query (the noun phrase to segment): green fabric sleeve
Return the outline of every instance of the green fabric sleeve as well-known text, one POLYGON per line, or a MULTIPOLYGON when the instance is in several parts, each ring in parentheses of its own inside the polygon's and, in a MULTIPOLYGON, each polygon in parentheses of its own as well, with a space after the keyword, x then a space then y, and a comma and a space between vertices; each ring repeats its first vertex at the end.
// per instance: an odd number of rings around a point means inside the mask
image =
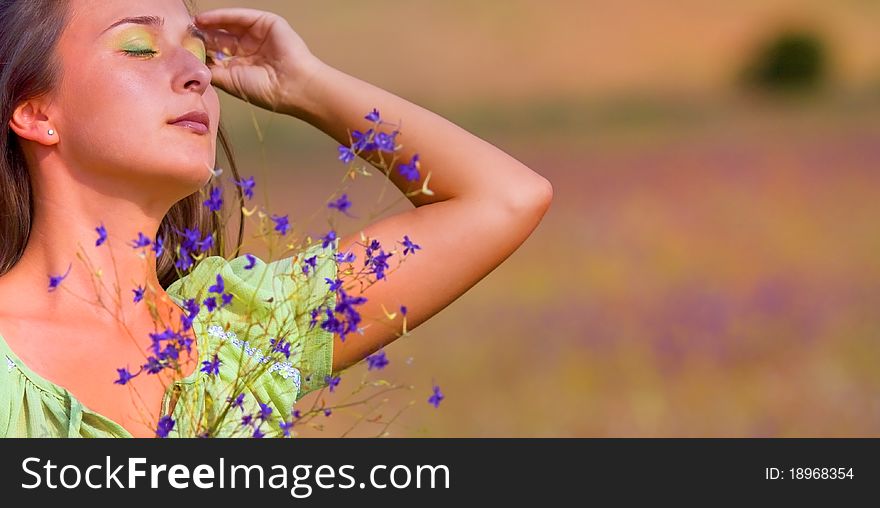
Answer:
MULTIPOLYGON (((207 407, 205 417, 215 419, 234 388, 246 394, 245 413, 259 410, 258 403, 268 404, 274 409, 268 428, 276 433, 279 417, 289 421, 295 403, 309 393, 327 385, 327 378, 332 372, 334 334, 320 327, 325 318, 324 306, 335 307, 335 294, 328 283, 337 280, 338 238, 324 248, 319 241, 292 255, 267 263, 257 257, 252 268, 246 270, 249 260, 243 255, 230 260, 217 256, 205 258, 187 275, 169 286, 166 292, 182 301, 191 297, 201 304, 207 298, 214 296, 221 303, 218 293, 211 293, 208 288, 217 283, 217 275, 222 276, 225 292, 233 295, 232 302, 209 313, 203 306, 194 324, 197 336, 202 340, 200 359, 211 359, 216 352, 221 363, 219 376, 199 375, 190 383, 183 383, 186 399, 192 402, 201 391, 205 400, 195 402, 197 407, 207 407), (290 358, 279 352, 273 352, 273 339, 281 337, 290 344, 290 358), (310 327, 312 310, 320 308, 316 324, 310 327), (305 262, 314 256, 316 265, 314 269, 305 262), (302 269, 308 265, 308 275, 302 269)), ((185 406, 179 415, 175 406, 175 415, 180 424, 179 431, 184 433, 197 423, 194 415, 187 416, 185 406)), ((243 412, 238 411, 236 420, 227 422, 229 414, 224 417, 224 434, 233 430, 243 412)))
MULTIPOLYGON (((311 311, 324 305, 335 307, 335 294, 328 283, 337 280, 337 238, 324 248, 321 243, 310 244, 292 255, 267 263, 257 257, 251 270, 246 268, 250 261, 245 255, 229 260, 216 255, 202 259, 189 272, 169 286, 165 292, 181 306, 190 298, 202 306, 192 322, 200 361, 212 360, 215 354, 220 361, 219 375, 208 375, 198 364, 192 374, 170 386, 161 413, 167 414, 171 392, 177 395, 172 414, 176 424, 169 437, 194 436, 210 422, 215 424, 214 436, 250 436, 249 428, 241 426, 241 416, 258 412, 261 403, 272 409, 272 415, 259 427, 266 436, 281 435, 279 424, 282 419, 289 422, 294 405, 305 395, 327 385, 327 376, 331 374, 334 334, 321 328, 325 313, 321 311, 315 325, 310 327, 311 311), (218 273, 222 278, 225 292, 234 295, 230 304, 221 306, 220 295, 209 290, 216 283, 218 273), (243 408, 225 411, 226 401, 233 391, 245 394, 243 408), (280 337, 291 344, 289 356, 273 351, 271 340, 280 337), (215 297, 219 306, 210 313, 204 305, 205 298, 215 297), (317 266, 306 274, 303 269, 313 255, 317 266)), ((0 334, 0 437, 130 437, 129 433, 118 424, 85 407, 67 390, 44 379, 24 365, 0 334)))

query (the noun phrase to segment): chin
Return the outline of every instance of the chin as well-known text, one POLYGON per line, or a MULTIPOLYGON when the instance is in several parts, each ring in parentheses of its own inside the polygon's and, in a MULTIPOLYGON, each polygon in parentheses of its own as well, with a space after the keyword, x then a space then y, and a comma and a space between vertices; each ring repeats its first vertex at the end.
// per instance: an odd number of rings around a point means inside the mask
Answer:
POLYGON ((167 177, 176 180, 182 185, 194 192, 210 182, 213 175, 211 170, 216 166, 213 158, 209 159, 205 159, 180 161, 169 166, 171 168, 167 177))

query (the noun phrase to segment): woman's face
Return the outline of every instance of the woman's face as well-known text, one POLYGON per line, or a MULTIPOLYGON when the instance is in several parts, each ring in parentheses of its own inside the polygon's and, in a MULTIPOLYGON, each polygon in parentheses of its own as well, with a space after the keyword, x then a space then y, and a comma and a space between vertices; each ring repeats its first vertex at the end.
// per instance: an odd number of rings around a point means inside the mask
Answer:
POLYGON ((211 83, 211 72, 205 64, 205 47, 182 0, 69 0, 69 20, 57 48, 62 68, 58 88, 52 98, 52 125, 58 133, 60 157, 87 175, 140 183, 144 192, 175 192, 175 201, 205 185, 215 164, 217 134, 220 111, 219 98, 211 83), (208 115, 207 133, 199 132, 197 124, 170 123, 193 111, 208 115), (127 17, 135 19, 116 24, 127 17))

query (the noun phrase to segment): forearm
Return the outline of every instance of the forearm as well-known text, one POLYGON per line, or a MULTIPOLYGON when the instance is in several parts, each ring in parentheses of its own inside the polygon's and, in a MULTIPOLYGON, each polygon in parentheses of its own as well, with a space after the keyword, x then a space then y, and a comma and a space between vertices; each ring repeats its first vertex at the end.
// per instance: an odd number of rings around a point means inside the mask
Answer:
MULTIPOLYGON (((545 179, 501 150, 436 114, 384 90, 323 63, 316 62, 314 74, 295 103, 287 109, 290 114, 316 127, 343 145, 351 146, 349 130, 367 131, 373 124, 363 117, 374 108, 378 109, 384 121, 400 124, 396 144, 404 146, 397 154, 398 160, 389 178, 404 193, 421 187, 426 177, 431 174, 428 184, 434 195, 416 194, 408 198, 416 206, 455 198, 462 199, 510 198, 517 207, 532 200, 541 201, 551 191, 545 179), (410 162, 415 153, 419 154, 420 176, 418 181, 409 181, 396 170, 396 165, 410 162)), ((378 168, 378 155, 374 152, 361 152, 362 157, 378 168)), ((379 129, 389 133, 393 128, 383 125, 379 129)), ((386 162, 390 162, 390 152, 382 154, 386 162)))

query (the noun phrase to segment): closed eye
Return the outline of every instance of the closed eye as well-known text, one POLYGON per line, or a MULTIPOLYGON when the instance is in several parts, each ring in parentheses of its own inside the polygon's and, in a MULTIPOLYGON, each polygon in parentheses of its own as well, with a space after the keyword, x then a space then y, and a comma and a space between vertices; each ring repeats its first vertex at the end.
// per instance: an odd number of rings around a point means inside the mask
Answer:
POLYGON ((134 56, 152 56, 158 53, 157 51, 150 49, 139 49, 135 50, 123 50, 126 54, 134 56))

